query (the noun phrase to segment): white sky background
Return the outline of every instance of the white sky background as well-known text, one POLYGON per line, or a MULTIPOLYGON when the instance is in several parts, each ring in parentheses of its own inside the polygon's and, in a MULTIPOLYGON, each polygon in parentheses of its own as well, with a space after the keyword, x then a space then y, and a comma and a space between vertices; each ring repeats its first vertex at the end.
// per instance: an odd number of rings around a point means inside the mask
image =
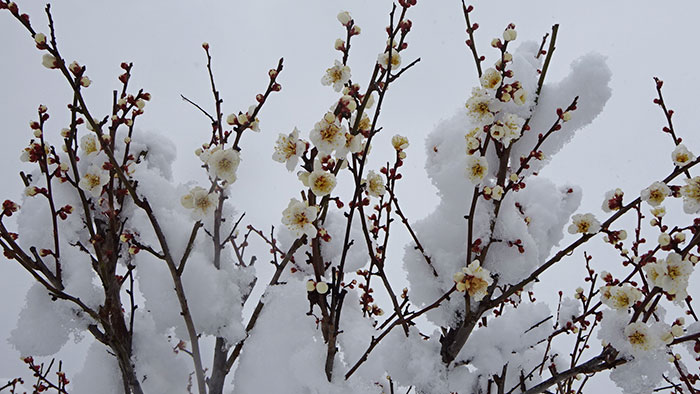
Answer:
MULTIPOLYGON (((354 81, 365 86, 377 55, 383 50, 390 0, 213 1, 193 2, 92 1, 62 0, 52 7, 59 43, 64 58, 84 64, 93 83, 86 94, 94 112, 107 114, 111 104, 111 90, 119 88, 120 61, 133 61, 131 89, 144 88, 154 96, 136 125, 144 132, 157 132, 175 141, 179 159, 174 165, 177 181, 205 179, 193 149, 209 138, 209 121, 179 97, 181 93, 208 109, 213 105, 201 42, 210 42, 217 85, 222 94, 225 114, 247 109, 267 85, 267 70, 275 66, 279 57, 285 57, 285 68, 278 80, 284 89, 270 98, 260 114, 262 133, 245 135, 234 201, 250 222, 263 229, 278 223, 290 197, 298 196, 300 186, 295 175, 270 159, 278 132, 289 133, 296 125, 305 136, 338 95, 319 83, 325 71, 341 54, 333 49, 335 39, 346 35, 335 17, 339 10, 349 10, 363 33, 353 38, 350 60, 354 81)), ((691 150, 700 154, 700 139, 696 127, 696 100, 690 87, 694 77, 692 45, 699 6, 691 2, 665 8, 650 2, 568 2, 553 0, 534 2, 492 1, 476 3, 472 21, 481 25, 475 34, 480 53, 487 56, 486 67, 494 62, 497 51, 488 44, 510 22, 517 24, 518 42, 541 39, 554 23, 561 23, 556 51, 547 78, 554 82, 568 73, 570 61, 592 50, 606 55, 613 73, 613 95, 601 116, 562 150, 542 174, 559 183, 570 182, 584 186, 582 210, 599 215, 603 192, 619 186, 631 196, 671 171, 672 139, 659 131, 666 124, 660 109, 651 102, 656 95, 652 76, 663 78, 665 99, 676 112, 674 125, 691 150)), ((398 80, 387 95, 379 124, 385 128, 375 141, 371 168, 377 169, 389 155, 381 156, 382 148, 396 132, 409 136, 411 143, 399 191, 403 209, 412 221, 430 213, 438 198, 423 169, 423 138, 441 120, 461 109, 477 79, 473 61, 464 41, 466 37, 460 2, 456 0, 422 0, 408 12, 413 25, 403 57, 404 65, 418 56, 423 60, 398 80)), ((0 149, 1 198, 18 200, 23 188, 17 172, 31 170, 17 159, 31 136, 27 122, 35 119, 38 103, 48 105, 51 116, 45 133, 57 143, 59 130, 67 125, 70 91, 59 72, 45 69, 29 35, 6 11, 0 14, 0 121, 3 139, 0 149)), ((13 263, 0 259, 0 377, 25 372, 16 352, 4 341, 14 327, 30 277, 13 263)), ((19 1, 20 11, 29 13, 36 30, 47 32, 41 1, 19 1)), ((581 270, 559 270, 556 276, 580 277, 581 270)), ((396 266, 400 266, 402 242, 396 242, 396 266)), ((579 284, 574 283, 561 289, 569 292, 579 284)))

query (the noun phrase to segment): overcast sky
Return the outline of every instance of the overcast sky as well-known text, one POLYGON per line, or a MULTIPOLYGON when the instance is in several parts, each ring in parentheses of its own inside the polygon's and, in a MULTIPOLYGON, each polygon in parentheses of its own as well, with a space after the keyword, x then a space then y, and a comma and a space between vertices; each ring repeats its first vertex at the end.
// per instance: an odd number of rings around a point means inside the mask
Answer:
MULTIPOLYGON (((179 153, 174 172, 177 180, 202 179, 193 150, 208 138, 208 120, 178 97, 181 93, 211 109, 212 101, 201 43, 210 42, 218 88, 224 99, 224 113, 245 111, 267 84, 267 71, 283 56, 286 64, 280 80, 283 90, 271 98, 260 115, 262 133, 245 137, 236 203, 251 221, 265 227, 280 220, 282 210, 299 188, 296 178, 270 159, 276 135, 298 127, 305 135, 337 96, 319 81, 338 54, 332 43, 344 33, 335 17, 339 10, 349 10, 363 33, 353 41, 350 63, 354 79, 364 85, 379 52, 384 48, 390 0, 207 1, 197 2, 90 1, 62 0, 53 6, 60 49, 65 58, 85 64, 93 85, 86 91, 93 110, 107 114, 121 61, 134 61, 132 88, 143 87, 154 96, 139 124, 142 131, 160 133, 175 141, 179 153)), ((477 46, 490 65, 497 54, 488 44, 510 22, 516 23, 519 41, 540 40, 555 22, 561 25, 548 80, 555 81, 568 73, 570 61, 592 50, 607 56, 612 73, 613 95, 602 115, 565 147, 543 173, 558 183, 573 182, 584 187, 583 211, 598 212, 604 192, 618 186, 633 194, 670 172, 671 139, 659 131, 665 122, 661 112, 651 101, 656 96, 652 76, 664 78, 667 103, 676 110, 675 126, 691 150, 700 153, 700 137, 697 132, 694 90, 696 72, 694 68, 697 8, 694 2, 662 7, 657 2, 607 1, 574 2, 553 0, 545 1, 485 1, 475 4, 473 19, 481 26, 476 33, 477 46)), ((458 0, 422 0, 408 15, 414 21, 404 62, 420 56, 421 62, 392 87, 381 115, 384 131, 375 145, 386 143, 397 132, 410 138, 402 207, 412 220, 427 215, 436 201, 435 192, 423 170, 423 138, 441 120, 461 109, 477 79, 470 53, 464 44, 466 29, 458 0)), ((24 29, 4 11, 0 15, 0 91, 3 97, 0 115, 3 142, 0 146, 1 199, 18 199, 22 189, 18 171, 30 169, 17 160, 31 134, 27 122, 35 119, 37 104, 44 103, 52 113, 46 133, 58 141, 58 130, 67 125, 65 106, 71 94, 59 73, 41 67, 41 55, 24 29)), ((5 344, 29 282, 27 273, 2 259, 0 273, 0 375, 13 375, 20 367, 16 352, 5 344)), ((37 1, 19 1, 20 11, 29 13, 36 30, 46 32, 43 6, 37 1)))

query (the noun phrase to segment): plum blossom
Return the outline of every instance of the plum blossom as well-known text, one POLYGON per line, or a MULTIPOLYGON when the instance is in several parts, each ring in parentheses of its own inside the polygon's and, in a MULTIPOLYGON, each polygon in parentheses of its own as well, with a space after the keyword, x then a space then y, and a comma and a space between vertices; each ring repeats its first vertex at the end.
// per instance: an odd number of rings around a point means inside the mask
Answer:
POLYGON ((286 225, 289 230, 297 237, 302 237, 304 234, 311 238, 315 237, 317 233, 316 228, 313 223, 318 213, 318 207, 314 206, 309 206, 306 201, 300 201, 296 199, 291 199, 289 205, 283 212, 282 223, 286 225))
POLYGON ((295 127, 293 131, 288 136, 280 133, 276 143, 275 150, 272 156, 273 160, 282 163, 286 163, 286 166, 289 171, 293 171, 298 162, 299 157, 303 154, 306 148, 306 144, 298 138, 299 134, 299 130, 295 127))
POLYGON ((344 26, 346 26, 353 20, 349 12, 347 11, 341 11, 337 16, 338 21, 344 26))
POLYGON ((516 90, 513 94, 513 101, 518 105, 524 105, 527 99, 527 92, 526 90, 521 88, 521 89, 516 90))
POLYGON ((94 155, 100 151, 100 147, 97 138, 94 134, 87 134, 82 137, 80 141, 80 147, 85 153, 88 157, 94 155))
POLYGON ((644 266, 644 270, 647 276, 652 283, 672 295, 676 295, 684 298, 688 284, 689 277, 693 270, 693 265, 691 261, 687 259, 682 259, 681 255, 674 252, 670 252, 666 259, 659 259, 653 263, 648 263, 644 266))
POLYGON ((647 325, 642 322, 634 322, 626 326, 624 330, 624 335, 631 346, 634 353, 638 353, 651 350, 656 346, 656 342, 651 334, 647 325))
POLYGON ((472 92, 472 96, 468 99, 465 106, 466 106, 469 116, 480 125, 492 124, 494 120, 494 114, 500 109, 498 103, 486 89, 474 88, 472 92))
POLYGON ((467 168, 466 172, 469 179, 473 184, 478 184, 484 179, 488 172, 488 163, 485 157, 476 155, 470 155, 467 160, 467 168))
POLYGON ((507 28, 503 33, 503 37, 506 42, 513 41, 517 38, 517 32, 515 29, 511 28, 507 28))
POLYGON ((461 271, 454 274, 453 278, 457 291, 462 292, 466 292, 478 302, 486 296, 488 287, 492 284, 493 280, 490 276, 490 272, 480 266, 480 262, 478 260, 474 260, 468 267, 464 267, 461 271))
POLYGON ((494 89, 498 87, 502 81, 502 77, 500 72, 493 68, 489 68, 485 70, 480 79, 481 86, 486 89, 494 89))
POLYGON ((392 145, 397 151, 401 151, 406 149, 409 145, 409 142, 407 137, 403 136, 397 134, 392 137, 392 145))
POLYGON ((620 188, 616 188, 616 189, 606 192, 602 206, 602 210, 605 212, 609 212, 616 211, 622 208, 622 200, 624 193, 620 188))
POLYGON ((310 133, 310 137, 311 141, 320 153, 330 154, 335 150, 345 145, 346 141, 345 134, 347 131, 344 125, 341 124, 339 119, 332 113, 328 112, 321 120, 315 124, 314 128, 310 133))
POLYGON ((572 224, 568 228, 568 232, 571 234, 575 234, 579 233, 586 234, 594 234, 598 232, 601 228, 600 224, 591 212, 586 214, 576 214, 572 216, 572 224))
POLYGON ((326 70, 326 74, 324 76, 321 80, 322 85, 328 86, 332 85, 334 90, 337 92, 340 92, 345 84, 350 80, 351 76, 351 71, 349 66, 343 64, 336 59, 334 65, 326 70))
POLYGON ((661 204, 667 196, 671 195, 671 190, 666 184, 662 182, 656 181, 646 189, 642 190, 640 196, 642 200, 648 203, 653 206, 657 206, 661 204))
POLYGON ((399 67, 401 63, 401 58, 399 53, 393 48, 379 55, 377 61, 382 68, 386 69, 388 66, 390 56, 391 58, 391 69, 395 69, 399 67))
POLYGON ((40 33, 40 32, 35 34, 34 38, 37 45, 46 45, 47 39, 46 35, 44 33, 40 33))
POLYGON ((319 197, 325 196, 330 194, 335 187, 337 182, 335 175, 331 173, 318 168, 316 169, 308 175, 308 185, 314 194, 319 197))
POLYGON ((99 165, 93 164, 83 176, 78 185, 81 189, 89 193, 94 197, 98 197, 101 195, 103 186, 109 182, 109 172, 105 170, 99 165))
POLYGON ((684 144, 679 144, 672 153, 672 159, 675 166, 680 167, 684 166, 695 159, 694 154, 688 150, 684 144))
POLYGON ((43 55, 42 60, 42 65, 47 68, 51 69, 55 69, 59 67, 59 62, 57 58, 50 54, 47 53, 43 55))
POLYGON ((345 144, 341 147, 336 150, 335 157, 341 159, 345 159, 348 153, 357 153, 361 151, 363 147, 363 142, 361 134, 353 135, 350 133, 345 133, 345 144))
POLYGON ((385 194, 386 190, 384 179, 381 175, 376 173, 373 171, 369 171, 367 177, 364 181, 368 192, 370 196, 379 197, 383 196, 385 194))
POLYGON ((230 184, 236 181, 236 171, 240 163, 240 155, 238 151, 232 148, 230 149, 219 149, 214 152, 208 157, 207 162, 210 176, 221 179, 230 184))
POLYGON ((624 284, 621 286, 604 286, 600 288, 601 299, 602 303, 613 309, 626 310, 631 307, 642 298, 642 293, 637 289, 629 284, 624 284))
POLYGON ((193 187, 188 194, 181 197, 181 203, 183 207, 193 210, 192 215, 195 219, 199 220, 209 215, 212 209, 215 209, 217 202, 217 197, 215 193, 210 193, 205 189, 201 187, 193 187))

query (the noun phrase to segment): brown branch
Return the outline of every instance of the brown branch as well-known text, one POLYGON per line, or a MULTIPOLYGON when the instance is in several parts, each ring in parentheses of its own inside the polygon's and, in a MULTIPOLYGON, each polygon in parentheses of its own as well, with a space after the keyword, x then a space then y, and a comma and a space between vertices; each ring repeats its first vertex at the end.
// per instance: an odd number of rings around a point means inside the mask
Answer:
POLYGON ((473 33, 474 29, 470 21, 469 16, 472 6, 467 7, 464 0, 462 0, 462 4, 463 12, 467 28, 467 32, 469 36, 467 43, 472 53, 477 69, 478 77, 481 78, 482 74, 482 70, 481 65, 482 59, 478 54, 476 48, 473 33))
POLYGON ((553 54, 556 48, 555 46, 559 25, 560 24, 556 24, 552 26, 552 33, 549 46, 542 70, 537 85, 536 96, 539 97, 549 65, 553 54))

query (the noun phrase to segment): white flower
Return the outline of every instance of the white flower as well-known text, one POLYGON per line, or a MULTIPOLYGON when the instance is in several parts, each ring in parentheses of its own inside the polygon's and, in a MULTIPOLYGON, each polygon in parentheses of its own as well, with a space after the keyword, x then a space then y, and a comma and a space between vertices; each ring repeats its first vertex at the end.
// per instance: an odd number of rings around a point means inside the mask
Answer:
POLYGON ((105 170, 99 165, 93 164, 83 176, 80 181, 78 186, 83 190, 89 193, 94 197, 98 197, 101 195, 103 186, 109 182, 109 172, 105 170))
POLYGON ((87 76, 82 76, 80 80, 80 84, 81 86, 86 88, 89 87, 92 82, 87 76))
POLYGON ((466 148, 467 154, 471 154, 472 153, 469 153, 474 151, 480 147, 480 140, 476 138, 472 137, 466 136, 467 147, 466 148))
POLYGON ((229 184, 235 182, 236 178, 236 171, 240 162, 240 156, 239 152, 233 149, 219 149, 211 154, 207 161, 209 169, 210 176, 224 180, 229 184))
POLYGON ((654 348, 656 344, 652 337, 646 324, 642 322, 634 322, 625 327, 624 334, 628 341, 631 345, 633 352, 637 353, 650 350, 654 348))
POLYGON ((35 186, 28 186, 30 187, 26 187, 24 191, 24 195, 30 197, 35 196, 38 192, 38 188, 35 186))
POLYGON ((500 84, 502 80, 501 73, 493 68, 489 68, 485 70, 480 79, 481 86, 486 89, 493 89, 497 88, 500 84))
POLYGON ((468 99, 465 105, 468 111, 469 116, 480 125, 492 124, 494 120, 494 115, 500 108, 498 103, 486 89, 474 88, 472 92, 472 96, 468 99))
POLYGON ((58 68, 59 66, 58 61, 59 60, 52 55, 47 53, 43 55, 42 60, 42 65, 47 68, 52 69, 58 68))
POLYGON ((321 80, 322 85, 327 86, 332 85, 334 90, 337 92, 340 92, 345 84, 350 80, 351 76, 351 71, 349 66, 343 64, 339 61, 335 60, 334 66, 326 70, 326 73, 321 80))
POLYGON ((624 195, 623 191, 619 188, 606 192, 602 206, 602 210, 605 212, 609 212, 616 211, 622 208, 622 199, 624 195))
POLYGON ((658 238, 658 242, 661 247, 666 246, 670 244, 671 238, 669 234, 665 233, 661 233, 658 238))
POLYGON ((401 63, 401 58, 399 53, 395 49, 391 48, 390 50, 383 53, 378 56, 377 62, 385 69, 388 67, 389 57, 391 57, 391 69, 395 69, 399 67, 401 63))
POLYGON ((320 197, 330 194, 335 187, 337 182, 334 174, 325 171, 321 169, 316 169, 308 175, 308 185, 313 193, 317 196, 320 197))
POLYGON ((518 135, 514 138, 519 138, 521 129, 524 124, 525 120, 516 114, 509 113, 504 115, 502 121, 503 125, 511 131, 518 135))
POLYGON ((492 198, 497 201, 500 201, 503 195, 504 191, 504 190, 501 185, 497 185, 492 189, 491 196, 492 198))
POLYGON ((385 194, 386 190, 384 179, 381 175, 376 173, 373 171, 369 171, 366 180, 362 183, 365 183, 367 188, 368 193, 372 196, 377 197, 383 196, 385 194))
POLYGON ((400 151, 404 150, 409 146, 409 142, 407 137, 403 136, 397 134, 393 136, 391 142, 392 142, 392 146, 398 151, 400 151))
POLYGON ((659 206, 652 208, 650 211, 652 215, 658 218, 659 218, 663 217, 666 213, 666 211, 665 207, 661 206, 659 206))
POLYGON ((568 232, 571 234, 581 233, 584 234, 593 234, 597 233, 600 229, 600 224, 592 213, 588 213, 586 214, 579 214, 573 215, 572 220, 572 224, 568 228, 568 232))
POLYGON ((517 37, 517 32, 516 30, 512 28, 507 28, 503 33, 503 37, 506 42, 510 41, 514 41, 517 37))
POLYGON ((276 142, 275 150, 272 156, 273 160, 282 163, 286 162, 286 166, 289 171, 293 171, 297 163, 299 158, 304 152, 306 148, 306 144, 298 138, 299 132, 296 126, 291 134, 288 135, 280 134, 276 142))
POLYGON ((313 223, 318 213, 318 207, 314 206, 308 206, 308 202, 303 202, 296 199, 291 199, 289 205, 283 212, 282 223, 286 225, 291 232, 297 237, 302 237, 304 234, 311 238, 316 237, 317 231, 313 223))
POLYGON ((657 206, 661 204, 667 196, 671 195, 671 190, 666 184, 662 182, 656 181, 651 185, 647 188, 641 191, 640 196, 642 200, 648 203, 653 206, 657 206))
POLYGON ((320 153, 330 154, 335 150, 345 145, 346 141, 345 134, 347 131, 345 127, 333 113, 329 112, 324 116, 322 120, 316 123, 313 130, 310 133, 310 137, 311 141, 316 147, 320 153))
POLYGON ((361 134, 353 135, 349 133, 345 133, 345 144, 341 147, 336 150, 335 157, 341 159, 345 159, 348 153, 357 153, 361 151, 363 146, 362 142, 363 142, 361 134))
POLYGON ((521 88, 522 89, 519 89, 513 93, 513 100, 516 104, 521 105, 525 104, 525 103, 527 99, 527 91, 521 88))
POLYGON ((490 128, 489 132, 492 138, 495 140, 501 142, 504 137, 507 131, 505 127, 501 124, 500 123, 496 123, 490 128))
POLYGON ((693 265, 691 261, 687 259, 682 259, 680 254, 671 251, 665 259, 659 259, 653 263, 648 263, 644 266, 644 270, 648 278, 654 285, 659 287, 669 294, 676 295, 681 298, 685 298, 689 277, 693 270, 693 265))
POLYGON ((672 159, 674 163, 678 168, 684 166, 695 159, 695 157, 692 152, 689 151, 684 144, 679 144, 672 153, 672 159))
POLYGON ((686 184, 680 188, 680 193, 683 198, 683 206, 684 212, 690 214, 694 214, 700 211, 700 176, 696 176, 690 179, 685 179, 686 184))
POLYGON ((626 310, 631 307, 642 298, 642 292, 628 284, 624 284, 621 286, 604 286, 600 288, 601 300, 602 302, 609 307, 620 310, 626 310))
POLYGON ((46 44, 47 39, 44 33, 36 33, 34 37, 35 41, 37 45, 42 45, 46 44))
POLYGON ((335 40, 334 47, 337 50, 341 51, 345 49, 345 42, 343 39, 339 38, 335 40))
POLYGON ((100 151, 100 147, 97 138, 94 134, 87 134, 82 137, 80 141, 80 148, 84 151, 87 156, 92 156, 100 151))
POLYGON ((217 202, 217 197, 215 193, 210 193, 205 189, 201 187, 194 187, 189 193, 181 198, 181 203, 185 208, 193 210, 192 215, 195 219, 199 220, 209 215, 212 209, 215 209, 217 202))
POLYGON ((479 184, 485 177, 488 171, 488 164, 486 158, 482 156, 472 155, 467 158, 467 176, 473 184, 479 184))
POLYGON ((344 26, 346 26, 352 21, 352 17, 348 11, 341 11, 337 16, 338 21, 344 26))
POLYGON ((462 292, 466 292, 478 302, 486 296, 488 287, 492 284, 493 280, 490 276, 490 272, 480 266, 480 262, 478 260, 474 260, 468 267, 464 267, 461 271, 453 275, 453 279, 456 284, 457 291, 462 292))

